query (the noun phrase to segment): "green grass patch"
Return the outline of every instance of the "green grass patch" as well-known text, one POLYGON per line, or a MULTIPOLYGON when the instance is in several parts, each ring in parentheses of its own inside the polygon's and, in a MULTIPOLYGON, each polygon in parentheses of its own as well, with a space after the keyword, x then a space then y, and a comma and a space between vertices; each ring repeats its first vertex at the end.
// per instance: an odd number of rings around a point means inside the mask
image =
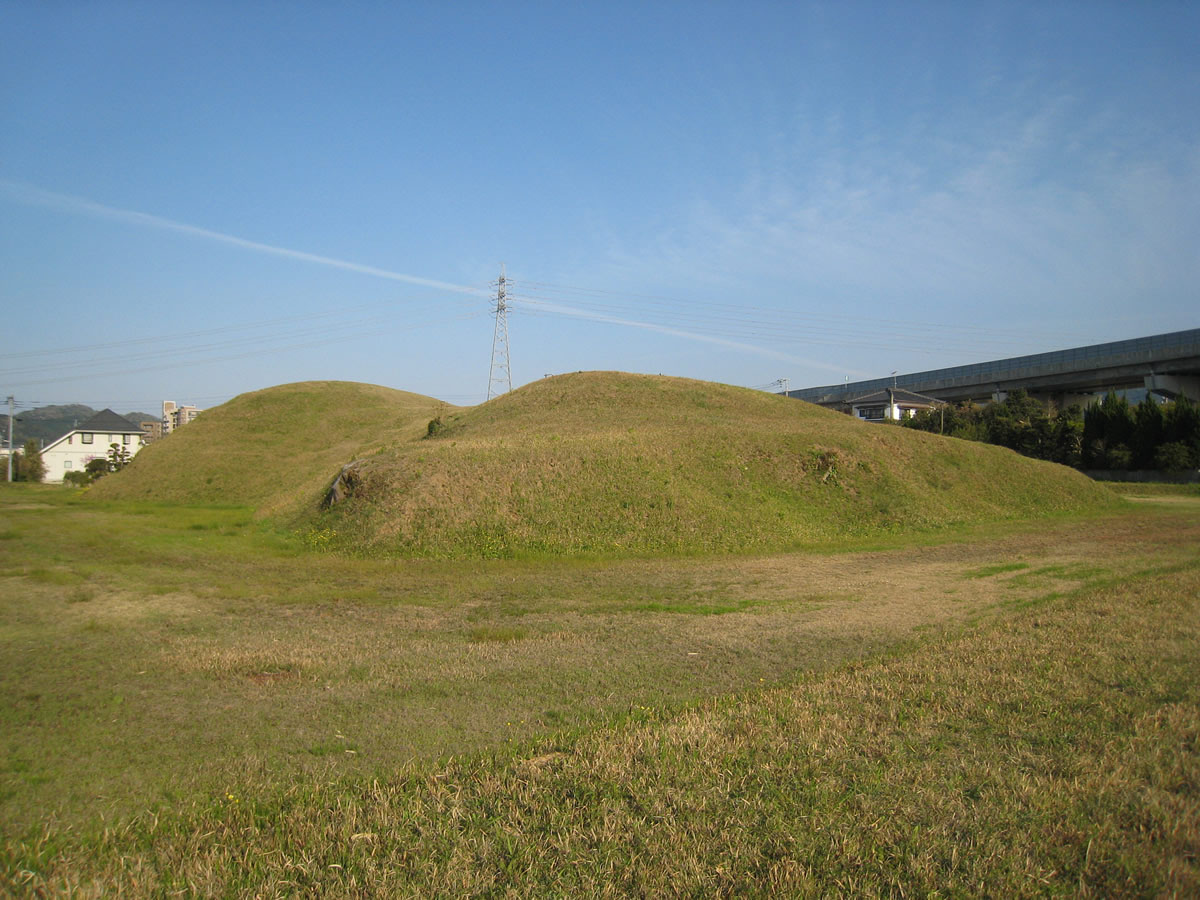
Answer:
POLYGON ((36 567, 27 571, 26 576, 31 582, 60 586, 77 585, 83 581, 83 577, 74 571, 57 568, 53 569, 41 567, 36 567))
POLYGON ((1082 562, 1073 562, 1028 568, 1007 580, 1006 587, 1010 590, 1020 589, 1030 585, 1048 583, 1054 581, 1097 582, 1112 573, 1108 568, 1082 562))
POLYGON ((963 577, 968 579, 985 578, 1007 573, 1025 570, 1030 567, 1028 563, 1024 562, 1008 562, 994 564, 977 568, 964 573, 963 577))
POLYGON ((1171 497, 1200 498, 1200 483, 1183 484, 1161 483, 1113 482, 1103 482, 1104 486, 1115 493, 1128 497, 1171 497))

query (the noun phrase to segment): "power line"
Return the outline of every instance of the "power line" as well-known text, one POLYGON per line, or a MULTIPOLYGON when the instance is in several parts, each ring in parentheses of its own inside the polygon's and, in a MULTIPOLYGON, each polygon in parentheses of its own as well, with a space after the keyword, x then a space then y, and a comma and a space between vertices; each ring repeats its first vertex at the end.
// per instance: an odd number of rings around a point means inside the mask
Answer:
MULTIPOLYGON (((55 406, 83 405, 98 409, 123 407, 132 408, 138 406, 156 406, 163 401, 161 397, 147 397, 131 399, 107 399, 77 398, 66 400, 53 399, 27 401, 26 409, 34 409, 55 406)), ((190 404, 202 404, 209 405, 222 403, 230 399, 230 394, 200 396, 188 394, 185 401, 190 404)))
POLYGON ((983 354, 1003 354, 1026 349, 1028 337, 1006 341, 977 338, 965 343, 961 337, 886 329, 882 330, 890 340, 873 338, 881 329, 867 328, 861 323, 853 327, 818 327, 790 320, 756 321, 732 316, 676 315, 650 310, 633 310, 612 304, 575 304, 571 312, 565 312, 551 301, 519 294, 510 296, 510 305, 520 305, 525 313, 532 316, 581 316, 617 324, 630 324, 634 316, 640 325, 650 325, 666 329, 685 329, 697 333, 777 345, 797 345, 873 349, 919 353, 931 356, 947 354, 949 344, 958 344, 952 351, 967 358, 983 354))
MULTIPOLYGON (((708 302, 665 295, 601 289, 523 280, 522 285, 532 294, 548 294, 554 296, 577 294, 616 298, 607 304, 614 304, 621 309, 634 309, 645 312, 646 306, 687 311, 709 311, 729 314, 743 320, 751 320, 749 314, 765 314, 768 318, 784 316, 786 321, 826 321, 861 327, 863 320, 862 315, 811 312, 802 310, 787 310, 750 304, 735 304, 708 302), (632 305, 632 300, 643 301, 639 306, 632 305)), ((872 315, 870 321, 891 328, 895 326, 925 331, 933 329, 985 336, 1008 335, 1017 339, 1027 338, 1028 331, 956 323, 916 321, 912 319, 889 319, 872 315)), ((1078 332, 1060 333, 1040 332, 1049 336, 1070 340, 1080 339, 1078 332)), ((597 305, 606 303, 602 298, 593 301, 597 305)))
MULTIPOLYGON (((96 365, 114 357, 119 361, 139 361, 161 357, 176 357, 181 354, 225 349, 319 334, 333 337, 340 332, 385 323, 398 314, 396 309, 385 309, 370 317, 348 318, 346 313, 371 309, 379 310, 381 304, 367 304, 355 307, 332 307, 317 313, 285 317, 227 326, 95 344, 9 354, 8 358, 44 359, 36 363, 0 369, 0 378, 30 373, 51 366, 60 371, 65 368, 96 365), (50 358, 69 354, 83 355, 79 361, 71 362, 57 361, 50 358), (194 338, 231 334, 235 335, 223 340, 192 342, 194 338), (133 353, 123 351, 148 344, 156 349, 133 353), (336 319, 333 324, 319 324, 318 319, 336 319), (280 328, 290 323, 301 327, 280 328)), ((459 317, 439 312, 439 318, 451 320, 459 317)), ((483 314, 473 303, 470 313, 483 314)))
MULTIPOLYGON (((68 383, 74 381, 166 369, 175 369, 215 362, 224 362, 286 351, 330 344, 379 334, 378 324, 386 319, 376 317, 362 322, 346 323, 360 327, 340 334, 308 329, 283 337, 307 337, 318 335, 309 340, 274 346, 269 345, 270 341, 280 339, 277 335, 214 343, 184 350, 166 350, 111 360, 111 364, 117 368, 97 369, 105 360, 91 360, 56 366, 54 370, 73 369, 86 369, 83 372, 23 381, 9 381, 12 387, 68 383), (210 355, 213 350, 251 347, 240 352, 210 355), (130 360, 147 364, 132 366, 123 365, 130 360), (373 326, 364 330, 363 325, 373 326)), ((412 330, 431 325, 474 318, 484 315, 485 310, 476 310, 457 316, 439 316, 432 319, 407 323, 394 330, 412 330)), ((23 369, 0 372, 5 378, 14 374, 27 374, 38 371, 41 367, 27 367, 23 369)))
MULTIPOLYGON (((963 356, 1028 350, 1028 331, 958 323, 886 319, 874 316, 867 322, 859 315, 786 310, 745 304, 711 303, 661 295, 612 291, 543 282, 523 282, 522 294, 510 294, 510 301, 545 307, 563 299, 577 308, 623 318, 637 318, 650 323, 774 343, 799 343, 822 346, 850 346, 944 355, 949 341, 960 345, 963 356), (878 334, 886 335, 888 340, 879 340, 878 334)), ((558 315, 563 313, 546 308, 529 310, 533 314, 558 315)), ((1066 340, 1081 340, 1079 333, 1057 335, 1066 340)), ((1056 336, 1042 331, 1042 336, 1056 336)))
POLYGON ((166 334, 84 345, 7 353, 6 358, 13 359, 81 353, 159 343, 169 340, 177 341, 238 331, 246 331, 279 326, 287 323, 335 317, 344 317, 347 312, 378 307, 377 302, 348 308, 327 309, 322 312, 282 317, 219 327, 181 332, 177 331, 166 334))

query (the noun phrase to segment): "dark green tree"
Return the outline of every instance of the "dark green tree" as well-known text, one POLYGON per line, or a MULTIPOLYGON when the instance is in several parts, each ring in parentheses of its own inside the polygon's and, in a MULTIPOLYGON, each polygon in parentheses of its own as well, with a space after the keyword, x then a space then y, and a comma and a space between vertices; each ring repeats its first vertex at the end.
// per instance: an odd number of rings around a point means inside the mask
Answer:
POLYGON ((20 462, 21 476, 19 480, 35 482, 42 482, 46 473, 45 464, 41 457, 40 448, 36 439, 28 439, 24 445, 20 462))
POLYGON ((1169 442, 1161 445, 1156 452, 1154 462, 1154 468, 1161 471, 1174 472, 1183 471, 1197 467, 1194 457, 1187 446, 1180 442, 1169 442))
POLYGON ((1163 428, 1163 444, 1180 444, 1187 450, 1189 463, 1185 467, 1200 467, 1200 406, 1185 396, 1180 396, 1165 410, 1163 428))
POLYGON ((986 430, 985 441, 1007 447, 1027 456, 1043 459, 1051 458, 1053 447, 1053 425, 1048 409, 1043 402, 1031 397, 1023 390, 1017 390, 1010 393, 1003 402, 989 404, 982 412, 981 421, 986 430))
POLYGON ((1049 460, 1072 466, 1080 465, 1083 424, 1083 410, 1077 405, 1055 412, 1042 401, 1032 398, 1022 389, 1013 392, 1003 401, 980 407, 967 404, 923 411, 902 422, 906 427, 1004 446, 1031 457, 1049 460))
POLYGON ((1050 459, 1055 462, 1077 468, 1081 463, 1083 428, 1083 409, 1077 404, 1060 410, 1054 418, 1052 428, 1050 459))
POLYGON ((1161 404, 1148 392, 1134 410, 1135 427, 1131 439, 1131 448, 1133 456, 1133 469, 1155 469, 1155 456, 1159 446, 1163 443, 1165 416, 1161 404))
POLYGON ((1130 446, 1136 427, 1133 411, 1124 397, 1111 390, 1100 403, 1090 405, 1084 413, 1084 424, 1082 460, 1084 468, 1115 469, 1129 469, 1133 462, 1133 454, 1130 446))

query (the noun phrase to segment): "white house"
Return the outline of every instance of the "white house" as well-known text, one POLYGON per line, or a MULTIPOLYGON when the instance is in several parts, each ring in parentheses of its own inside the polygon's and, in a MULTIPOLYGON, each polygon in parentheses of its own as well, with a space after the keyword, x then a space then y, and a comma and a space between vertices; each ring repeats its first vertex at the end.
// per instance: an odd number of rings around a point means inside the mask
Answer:
POLYGON ((944 405, 943 401, 903 389, 888 388, 850 401, 851 413, 857 418, 869 421, 898 420, 913 416, 919 410, 935 408, 944 405))
POLYGON ((67 472, 81 470, 93 459, 107 456, 111 445, 116 444, 133 456, 144 446, 144 433, 139 426, 133 424, 109 408, 97 413, 71 431, 41 449, 41 456, 46 468, 45 482, 62 482, 67 472))

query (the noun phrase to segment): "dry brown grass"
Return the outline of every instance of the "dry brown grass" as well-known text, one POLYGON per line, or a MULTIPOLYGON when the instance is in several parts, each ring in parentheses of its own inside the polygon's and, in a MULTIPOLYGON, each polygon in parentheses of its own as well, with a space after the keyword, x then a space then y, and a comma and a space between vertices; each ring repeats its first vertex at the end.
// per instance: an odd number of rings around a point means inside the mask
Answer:
POLYGON ((1193 896, 1200 886, 1200 690, 1193 660, 1200 643, 1200 570, 1195 565, 1038 603, 1034 608, 894 654, 682 712, 649 712, 616 726, 523 746, 518 754, 412 766, 382 780, 285 787, 270 773, 254 773, 218 801, 182 816, 109 831, 88 854, 54 853, 25 884, 137 895, 178 887, 190 893, 409 895, 854 895, 1193 896))
POLYGON ((286 895, 825 894, 829 893, 1187 895, 1197 882, 1197 580, 1200 504, 1151 504, 1118 516, 948 534, 951 542, 848 553, 600 562, 392 562, 256 551, 231 512, 195 511, 185 520, 48 502, 49 509, 0 508, 0 578, 0 687, 6 695, 0 777, 4 888, 13 893, 286 895))

